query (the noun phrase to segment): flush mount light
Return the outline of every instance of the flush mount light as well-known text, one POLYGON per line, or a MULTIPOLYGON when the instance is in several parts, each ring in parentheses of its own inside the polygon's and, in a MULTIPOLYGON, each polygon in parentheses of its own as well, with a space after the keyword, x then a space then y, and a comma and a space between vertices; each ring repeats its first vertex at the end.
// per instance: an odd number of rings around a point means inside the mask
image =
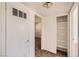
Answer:
POLYGON ((52 6, 54 4, 51 2, 45 2, 44 4, 43 2, 43 7, 48 8, 52 6))

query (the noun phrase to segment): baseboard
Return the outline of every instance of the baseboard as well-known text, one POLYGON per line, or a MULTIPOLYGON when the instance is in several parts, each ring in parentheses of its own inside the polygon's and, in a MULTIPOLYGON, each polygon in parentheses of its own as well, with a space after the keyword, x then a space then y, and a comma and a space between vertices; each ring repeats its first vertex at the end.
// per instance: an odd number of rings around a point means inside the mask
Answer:
POLYGON ((62 52, 67 52, 67 49, 63 48, 57 47, 57 50, 64 51, 62 52))
POLYGON ((41 37, 35 37, 35 39, 41 39, 41 37))

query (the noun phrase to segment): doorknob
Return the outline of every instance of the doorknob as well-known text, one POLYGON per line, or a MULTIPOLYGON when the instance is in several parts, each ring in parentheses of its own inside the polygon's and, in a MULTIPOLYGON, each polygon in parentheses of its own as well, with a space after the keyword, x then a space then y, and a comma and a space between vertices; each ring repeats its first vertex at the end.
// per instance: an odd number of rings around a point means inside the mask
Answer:
POLYGON ((29 42, 29 40, 25 40, 28 42, 29 42))
POLYGON ((29 40, 25 40, 27 41, 25 43, 29 42, 29 40))

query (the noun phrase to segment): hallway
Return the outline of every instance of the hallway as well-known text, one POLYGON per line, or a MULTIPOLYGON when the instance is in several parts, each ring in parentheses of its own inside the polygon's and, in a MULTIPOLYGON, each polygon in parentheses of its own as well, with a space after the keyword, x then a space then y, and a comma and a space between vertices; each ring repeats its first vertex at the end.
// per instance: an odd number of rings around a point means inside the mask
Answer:
POLYGON ((79 45, 78 38, 78 12, 79 14, 78 7, 78 3, 76 2, 45 2, 42 3, 38 2, 7 2, 2 2, 4 3, 0 3, 0 34, 0 56, 11 57, 78 57, 78 43, 79 45))

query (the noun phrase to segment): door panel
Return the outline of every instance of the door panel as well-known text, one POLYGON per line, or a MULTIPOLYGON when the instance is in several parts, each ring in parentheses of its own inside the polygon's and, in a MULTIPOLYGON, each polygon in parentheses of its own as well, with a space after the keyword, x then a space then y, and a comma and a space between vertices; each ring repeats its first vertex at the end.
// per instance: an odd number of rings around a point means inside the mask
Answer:
POLYGON ((7 51, 6 49, 7 54, 6 52, 7 56, 12 57, 25 57, 29 55, 29 45, 28 32, 28 20, 27 19, 28 17, 26 19, 22 17, 19 17, 19 16, 24 16, 22 15, 21 14, 24 13, 26 13, 28 15, 28 11, 26 10, 24 6, 19 3, 7 3, 6 7, 7 9, 6 13, 7 17, 6 24, 6 31, 7 29, 6 34, 7 40, 6 38, 7 43, 6 41, 7 44, 6 45, 7 51), (15 10, 14 11, 15 13, 14 14, 16 15, 13 15, 13 7, 15 10), (19 15, 19 11, 22 11, 20 12, 20 15, 19 15), (17 8, 18 12, 16 10, 17 8), (15 14, 16 12, 18 14, 15 14))
POLYGON ((73 41, 72 47, 73 45, 72 49, 73 51, 72 52, 73 56, 78 56, 78 13, 77 15, 78 11, 76 6, 73 12, 73 36, 72 41, 73 39, 72 43, 73 41), (76 15, 75 16, 75 14, 76 14, 76 15))
POLYGON ((70 56, 75 57, 79 56, 78 55, 78 8, 77 3, 75 3, 70 13, 70 56))

